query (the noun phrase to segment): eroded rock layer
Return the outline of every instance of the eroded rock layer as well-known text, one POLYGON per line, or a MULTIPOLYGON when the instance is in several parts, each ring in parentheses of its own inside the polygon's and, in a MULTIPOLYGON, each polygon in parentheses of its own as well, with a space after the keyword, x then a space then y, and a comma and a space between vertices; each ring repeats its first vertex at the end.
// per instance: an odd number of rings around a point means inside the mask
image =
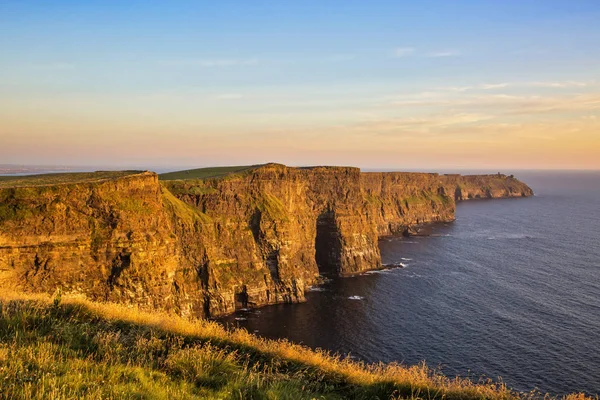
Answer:
POLYGON ((125 302, 169 310, 188 316, 218 316, 243 308, 286 302, 302 302, 307 287, 319 281, 319 275, 349 275, 381 267, 378 237, 403 233, 417 224, 453 220, 456 200, 532 195, 532 190, 516 179, 502 175, 464 176, 415 173, 362 173, 356 168, 335 167, 291 168, 276 164, 269 164, 246 172, 218 179, 158 181, 157 174, 145 172, 116 177, 46 185, 0 187, 0 278, 2 286, 31 291, 81 293, 93 299, 125 302))

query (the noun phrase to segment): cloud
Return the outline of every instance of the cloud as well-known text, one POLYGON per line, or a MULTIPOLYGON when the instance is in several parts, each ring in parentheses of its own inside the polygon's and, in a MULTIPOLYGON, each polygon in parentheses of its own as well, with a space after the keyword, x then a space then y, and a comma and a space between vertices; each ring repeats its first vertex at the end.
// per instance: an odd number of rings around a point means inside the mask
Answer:
POLYGON ((393 57, 399 58, 409 56, 413 54, 415 50, 414 48, 410 47, 400 47, 393 50, 393 57))
POLYGON ((446 91, 453 92, 464 92, 472 90, 491 90, 503 88, 507 87, 512 85, 509 83, 494 83, 490 84, 482 84, 470 86, 457 86, 445 87, 437 88, 436 90, 446 91))
POLYGON ((238 93, 225 93, 217 96, 218 99, 221 100, 238 100, 243 98, 244 97, 242 94, 238 93))
POLYGON ((447 50, 445 51, 433 52, 427 53, 427 57, 437 58, 444 57, 453 57, 460 56, 461 54, 462 53, 456 50, 447 50))
POLYGON ((585 87, 592 86, 596 82, 591 82, 569 81, 564 81, 562 82, 530 82, 529 84, 532 86, 552 88, 562 88, 585 87))
POLYGON ((407 107, 427 109, 447 109, 455 111, 472 112, 476 110, 483 111, 487 114, 492 114, 497 116, 506 115, 530 115, 550 113, 567 113, 593 111, 600 110, 600 93, 563 93, 548 95, 514 95, 502 93, 488 93, 483 91, 470 93, 461 91, 460 95, 452 95, 450 89, 447 95, 429 96, 423 96, 423 92, 389 100, 384 106, 393 107, 407 107))
POLYGON ((449 112, 445 112, 439 114, 416 118, 417 117, 399 118, 373 119, 359 122, 354 125, 354 130, 381 134, 398 133, 402 132, 407 133, 419 133, 424 134, 433 133, 455 125, 466 125, 495 118, 491 115, 474 113, 449 112))
POLYGON ((167 60, 160 63, 160 64, 168 66, 185 66, 183 67, 191 66, 209 68, 222 67, 251 66, 258 65, 260 61, 256 58, 217 58, 215 59, 187 59, 167 60))
POLYGON ((480 85, 480 88, 484 90, 491 90, 495 89, 504 88, 510 85, 509 83, 498 83, 494 84, 486 84, 480 85))
POLYGON ((462 93, 472 91, 490 91, 507 88, 525 88, 530 87, 563 89, 574 88, 583 88, 596 86, 599 84, 595 81, 589 81, 585 82, 581 81, 569 81, 547 82, 539 82, 512 82, 490 83, 462 86, 452 86, 435 88, 436 91, 462 93))

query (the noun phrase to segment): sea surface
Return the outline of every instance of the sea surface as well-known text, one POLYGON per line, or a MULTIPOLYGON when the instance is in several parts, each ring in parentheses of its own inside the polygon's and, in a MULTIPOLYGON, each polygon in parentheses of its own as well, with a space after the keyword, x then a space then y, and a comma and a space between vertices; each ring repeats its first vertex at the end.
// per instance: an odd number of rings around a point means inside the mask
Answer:
POLYGON ((404 263, 407 267, 368 273, 350 278, 336 279, 308 293, 306 303, 265 307, 257 310, 243 311, 222 319, 224 323, 243 327, 267 338, 284 338, 313 347, 324 348, 370 362, 402 362, 409 365, 425 360, 429 366, 438 367, 447 375, 501 378, 508 386, 521 391, 537 390, 558 394, 581 391, 591 394, 600 393, 600 172, 524 172, 516 175, 532 187, 537 195, 530 198, 467 201, 457 205, 456 222, 434 226, 432 237, 388 238, 379 241, 384 263, 404 263))

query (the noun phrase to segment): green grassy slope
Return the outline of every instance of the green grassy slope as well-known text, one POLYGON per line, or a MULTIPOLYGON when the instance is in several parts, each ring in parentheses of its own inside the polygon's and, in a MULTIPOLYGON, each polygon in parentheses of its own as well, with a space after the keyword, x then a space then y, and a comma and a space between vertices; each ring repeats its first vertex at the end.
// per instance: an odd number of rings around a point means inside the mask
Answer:
POLYGON ((178 171, 161 174, 159 176, 159 180, 174 180, 197 179, 217 178, 248 171, 258 168, 263 165, 252 165, 248 166, 237 166, 215 167, 203 168, 178 171))
MULTIPOLYGON (((367 365, 287 342, 261 339, 242 330, 226 331, 216 323, 202 320, 192 321, 162 313, 146 312, 112 303, 94 303, 81 298, 51 299, 44 296, 12 295, 0 292, 0 399, 99 399, 396 399, 530 399, 535 395, 515 393, 498 384, 476 383, 463 379, 448 379, 423 365, 408 367, 392 364, 367 365)), ((568 400, 585 399, 584 395, 569 395, 568 400)))
POLYGON ((240 351, 226 343, 214 343, 198 338, 189 338, 126 322, 105 320, 78 306, 47 307, 37 303, 14 303, 0 304, 0 399, 243 399, 293 399, 332 398, 341 398, 316 381, 304 382, 300 377, 304 372, 299 370, 297 377, 279 372, 277 362, 269 359, 253 362, 254 355, 240 351))
POLYGON ((0 188, 12 187, 35 186, 83 182, 117 178, 139 173, 143 171, 98 171, 96 172, 60 173, 54 173, 33 175, 17 176, 0 176, 0 188))

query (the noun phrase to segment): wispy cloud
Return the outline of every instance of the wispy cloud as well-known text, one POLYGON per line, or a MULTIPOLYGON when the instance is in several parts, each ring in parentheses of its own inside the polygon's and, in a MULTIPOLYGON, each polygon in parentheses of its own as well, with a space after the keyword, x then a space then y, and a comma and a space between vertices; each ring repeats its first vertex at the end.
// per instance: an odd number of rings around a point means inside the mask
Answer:
POLYGON ((512 85, 509 83, 490 83, 488 84, 483 84, 468 86, 458 86, 442 87, 435 89, 438 90, 450 92, 464 92, 474 90, 493 90, 507 87, 512 85))
POLYGON ((425 117, 391 118, 377 119, 375 118, 359 122, 354 125, 355 130, 373 133, 385 134, 403 132, 408 132, 425 134, 456 125, 466 125, 495 118, 494 116, 480 113, 461 113, 445 112, 425 117))
POLYGON ((490 90, 508 87, 511 84, 507 83, 494 83, 492 84, 484 84, 480 85, 480 88, 484 90, 490 90))
POLYGON ((393 107, 449 110, 453 112, 473 112, 473 110, 479 110, 491 115, 502 116, 512 115, 517 116, 532 116, 538 114, 554 113, 558 115, 562 113, 577 113, 600 110, 600 93, 567 93, 547 95, 513 95, 501 93, 492 93, 476 92, 459 96, 450 96, 423 97, 422 92, 391 100, 387 103, 387 107, 393 107))
POLYGON ((244 98, 244 97, 242 94, 238 93, 222 93, 224 94, 219 94, 217 97, 217 99, 222 100, 238 100, 244 98))
POLYGON ((439 91, 454 92, 461 92, 481 90, 487 91, 501 89, 510 87, 515 88, 533 87, 562 89, 575 88, 581 88, 594 86, 598 84, 596 81, 589 81, 585 82, 581 81, 558 81, 556 82, 514 82, 510 83, 506 82, 502 83, 489 83, 466 86, 454 86, 435 88, 439 91))
POLYGON ((592 86, 595 82, 568 81, 567 81, 561 82, 534 82, 528 83, 532 86, 540 87, 555 88, 566 88, 583 87, 592 86))
POLYGON ((192 58, 190 59, 184 59, 168 60, 160 62, 161 65, 172 66, 191 66, 208 68, 223 67, 246 66, 253 66, 259 64, 259 58, 226 58, 204 59, 196 59, 192 58))
POLYGON ((426 54, 427 57, 439 58, 440 57, 453 57, 460 56, 461 52, 457 50, 448 50, 444 51, 432 52, 426 54))
POLYGON ((397 58, 406 57, 412 55, 415 51, 416 50, 412 47, 398 47, 393 50, 392 55, 393 57, 397 58))

